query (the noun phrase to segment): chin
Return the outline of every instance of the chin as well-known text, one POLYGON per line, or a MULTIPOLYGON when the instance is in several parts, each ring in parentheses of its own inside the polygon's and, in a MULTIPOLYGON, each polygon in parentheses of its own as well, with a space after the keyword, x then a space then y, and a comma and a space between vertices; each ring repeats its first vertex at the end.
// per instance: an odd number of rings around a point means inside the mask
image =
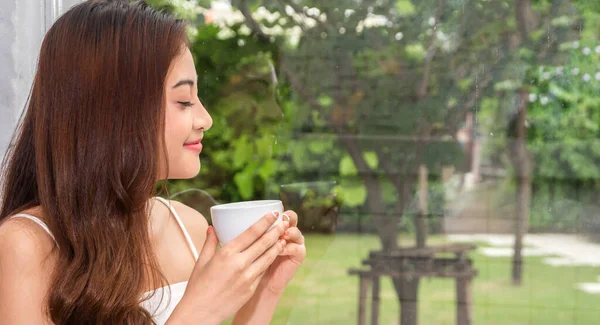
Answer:
POLYGON ((195 177, 199 174, 201 166, 200 162, 199 161, 194 164, 192 163, 187 164, 183 166, 171 167, 170 168, 173 172, 170 174, 174 175, 167 178, 171 179, 191 179, 195 177))

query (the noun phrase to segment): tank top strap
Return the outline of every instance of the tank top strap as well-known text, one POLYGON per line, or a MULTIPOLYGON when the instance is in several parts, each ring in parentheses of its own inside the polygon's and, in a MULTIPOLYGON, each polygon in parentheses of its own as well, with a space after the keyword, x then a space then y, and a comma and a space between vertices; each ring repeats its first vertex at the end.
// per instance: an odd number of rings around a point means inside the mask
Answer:
POLYGON ((182 231, 188 245, 193 255, 195 260, 197 260, 199 255, 195 246, 192 241, 190 236, 188 232, 175 209, 170 203, 170 202, 163 198, 157 196, 155 198, 164 204, 171 212, 182 231))
POLYGON ((56 244, 58 245, 55 238, 46 224, 40 219, 34 216, 28 214, 20 213, 10 217, 9 219, 16 218, 25 218, 30 220, 34 222, 44 229, 56 244))

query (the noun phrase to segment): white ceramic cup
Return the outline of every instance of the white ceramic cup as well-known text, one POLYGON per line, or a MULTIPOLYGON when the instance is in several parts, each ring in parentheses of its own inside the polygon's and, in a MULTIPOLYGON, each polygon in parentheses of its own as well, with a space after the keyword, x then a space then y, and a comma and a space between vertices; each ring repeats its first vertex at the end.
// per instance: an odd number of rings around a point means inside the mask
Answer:
POLYGON ((212 224, 218 239, 223 246, 241 234, 267 214, 271 214, 275 211, 279 212, 279 217, 275 223, 266 230, 268 231, 276 224, 282 220, 283 208, 282 200, 258 200, 256 201, 248 201, 224 204, 214 206, 210 209, 212 220, 212 224))

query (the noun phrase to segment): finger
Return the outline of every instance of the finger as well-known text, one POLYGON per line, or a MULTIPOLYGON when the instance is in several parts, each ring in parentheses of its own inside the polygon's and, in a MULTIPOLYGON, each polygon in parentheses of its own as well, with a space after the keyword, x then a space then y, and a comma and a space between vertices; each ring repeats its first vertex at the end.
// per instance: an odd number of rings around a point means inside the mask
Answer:
POLYGON ((257 259, 248 267, 248 271, 251 277, 254 278, 259 276, 264 273, 277 257, 284 249, 286 245, 286 240, 279 240, 273 245, 257 259))
POLYGON ((289 225, 287 221, 276 223, 276 226, 266 233, 257 241, 249 247, 243 253, 245 259, 250 263, 254 262, 257 259, 262 255, 279 240, 289 225))
POLYGON ((230 249, 236 253, 241 252, 245 250, 263 235, 272 224, 277 221, 279 216, 279 212, 275 211, 267 214, 240 235, 233 240, 223 246, 223 248, 230 249))
POLYGON ((207 230, 205 242, 199 255, 198 259, 196 263, 202 266, 206 265, 213 257, 216 251, 218 243, 218 239, 212 226, 209 226, 207 230))
POLYGON ((284 219, 286 215, 289 219, 289 222, 291 227, 296 227, 298 223, 298 216, 295 211, 289 210, 288 210, 283 213, 284 219))
POLYGON ((252 282, 251 287, 253 292, 258 288, 261 283, 262 278, 264 277, 267 271, 268 270, 265 270, 257 276, 256 276, 252 282))
POLYGON ((306 256, 306 249, 305 245, 303 245, 290 243, 285 246, 285 247, 279 255, 280 256, 287 256, 294 261, 298 263, 302 263, 306 256))
POLYGON ((282 239, 284 239, 289 243, 304 244, 304 237, 300 230, 296 227, 289 227, 284 233, 282 237, 282 239))

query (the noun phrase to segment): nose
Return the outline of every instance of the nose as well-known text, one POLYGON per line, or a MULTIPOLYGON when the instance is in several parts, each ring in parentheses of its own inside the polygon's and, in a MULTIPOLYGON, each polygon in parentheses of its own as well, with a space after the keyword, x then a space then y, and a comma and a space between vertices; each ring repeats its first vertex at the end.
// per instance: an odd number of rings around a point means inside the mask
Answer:
POLYGON ((213 122, 212 118, 202 103, 198 100, 196 105, 192 106, 197 108, 194 111, 194 115, 193 128, 196 130, 201 130, 208 131, 212 126, 213 122))

